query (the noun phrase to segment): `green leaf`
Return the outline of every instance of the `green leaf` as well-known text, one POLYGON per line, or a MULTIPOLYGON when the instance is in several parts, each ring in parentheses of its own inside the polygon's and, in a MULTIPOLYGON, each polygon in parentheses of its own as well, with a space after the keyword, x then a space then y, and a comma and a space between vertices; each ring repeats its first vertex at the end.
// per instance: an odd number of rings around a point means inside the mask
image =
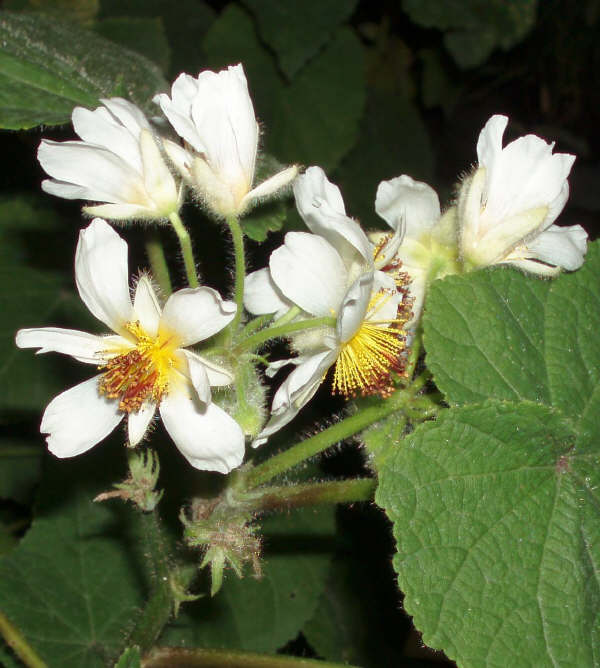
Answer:
POLYGON ((0 561, 0 607, 24 635, 26 639, 50 666, 101 668, 119 647, 137 609, 142 603, 145 578, 138 564, 137 540, 131 529, 134 510, 121 504, 117 506, 94 504, 91 498, 108 487, 118 471, 113 459, 109 468, 109 446, 105 443, 93 452, 78 460, 53 462, 46 473, 37 506, 38 515, 18 547, 0 561))
POLYGON ((0 382, 4 388, 0 396, 0 407, 4 409, 37 409, 46 403, 51 396, 65 389, 56 357, 36 357, 31 350, 20 350, 15 346, 14 337, 18 328, 50 325, 56 313, 76 296, 67 290, 68 283, 63 276, 48 272, 44 272, 25 267, 0 265, 0 309, 3 315, 0 330, 0 382))
POLYGON ((141 54, 159 66, 162 72, 167 72, 169 68, 170 51, 163 23, 160 17, 149 18, 129 17, 115 17, 98 21, 93 28, 100 35, 122 46, 141 54))
POLYGON ((0 498, 9 498, 22 503, 26 503, 30 500, 32 489, 38 481, 40 476, 43 451, 42 445, 43 441, 41 435, 38 443, 0 439, 0 498))
POLYGON ((275 232, 281 230, 287 215, 287 208, 284 202, 276 201, 260 205, 242 219, 242 227, 245 234, 251 239, 258 242, 265 241, 269 232, 275 232))
POLYGON ((600 459, 597 440, 594 452, 578 445, 572 426, 553 409, 536 404, 493 401, 478 405, 453 408, 441 414, 437 421, 419 426, 383 464, 376 500, 391 518, 398 551, 394 559, 400 589, 405 593, 404 605, 429 646, 442 649, 463 667, 488 665, 585 666, 598 665, 600 594, 600 532, 599 511, 600 459))
POLYGON ((319 655, 331 661, 347 662, 365 667, 373 664, 369 660, 369 636, 373 631, 371 625, 365 624, 363 589, 353 586, 356 582, 356 575, 361 569, 361 564, 355 559, 349 562, 345 559, 333 561, 326 587, 313 616, 302 629, 303 634, 319 655))
POLYGON ((182 612, 178 618, 161 636, 161 644, 212 647, 221 647, 260 652, 273 652, 295 637, 315 609, 327 576, 331 554, 331 540, 335 525, 333 508, 325 508, 318 511, 304 510, 288 515, 271 516, 262 523, 265 539, 265 551, 262 578, 258 580, 249 575, 240 581, 232 572, 227 574, 223 587, 215 598, 202 600, 182 612))
POLYGON ((427 130, 415 104, 408 98, 400 94, 371 89, 369 93, 366 112, 360 127, 357 144, 343 161, 336 173, 336 178, 341 186, 349 215, 358 217, 365 227, 385 226, 384 222, 375 215, 375 196, 379 182, 404 174, 409 174, 418 180, 430 181, 433 176, 433 151, 427 130))
POLYGON ((464 68, 474 67, 483 63, 495 48, 501 47, 506 50, 522 40, 535 23, 537 4, 537 0, 513 0, 509 2, 502 0, 464 0, 460 2, 439 2, 435 0, 403 0, 403 8, 416 23, 429 28, 438 28, 446 33, 444 38, 446 46, 458 64, 464 68))
MULTIPOLYGON (((269 232, 279 231, 282 227, 288 213, 289 207, 286 203, 280 200, 273 200, 265 203, 261 203, 241 220, 244 233, 251 239, 258 242, 265 241, 269 232)), ((260 184, 286 167, 268 154, 262 154, 258 159, 255 176, 255 184, 260 184)))
POLYGON ((53 125, 69 122, 73 106, 97 106, 99 97, 123 96, 146 109, 153 95, 167 86, 158 68, 140 55, 117 46, 112 42, 70 23, 61 22, 40 14, 19 14, 3 11, 0 14, 0 38, 3 48, 0 54, 0 127, 10 129, 26 129, 40 124, 53 125))
POLYGON ((276 0, 244 0, 245 4, 255 15, 261 37, 277 54, 280 67, 290 80, 325 44, 339 25, 348 19, 357 4, 357 0, 305 0, 301 3, 283 3, 276 0))
POLYGON ((201 40, 215 18, 215 12, 210 6, 201 0, 178 0, 174 3, 170 0, 114 0, 102 0, 100 17, 105 18, 123 17, 130 18, 159 18, 164 26, 171 55, 171 65, 170 72, 172 79, 184 71, 194 75, 201 69, 206 67, 205 58, 201 48, 201 40))
POLYGON ((3 5, 4 9, 19 11, 32 11, 41 12, 55 17, 59 19, 65 19, 76 22, 89 26, 93 21, 99 9, 99 0, 4 0, 3 5))
POLYGON ((210 67, 217 69, 238 62, 243 62, 258 117, 265 122, 265 149, 283 163, 319 164, 326 169, 334 168, 354 144, 358 135, 358 124, 363 111, 365 82, 363 49, 358 39, 348 30, 339 28, 325 49, 315 56, 291 83, 286 83, 275 67, 271 54, 261 45, 248 15, 237 6, 230 5, 221 14, 207 34, 204 44, 210 67))
POLYGON ((115 668, 141 668, 141 657, 139 648, 137 646, 135 647, 126 649, 120 657, 118 661, 115 665, 115 668))
POLYGON ((428 295, 424 321, 424 340, 427 353, 427 363, 435 378, 435 382, 451 403, 477 402, 489 397, 512 400, 527 399, 549 404, 550 396, 544 356, 544 305, 552 283, 529 277, 509 268, 498 268, 492 270, 476 272, 463 276, 453 276, 434 283, 428 295))
POLYGON ((590 245, 583 267, 575 273, 563 276, 552 285, 546 305, 545 318, 545 345, 550 393, 553 404, 575 419, 578 431, 594 445, 593 441, 600 432, 600 288, 600 242, 595 242, 590 245))

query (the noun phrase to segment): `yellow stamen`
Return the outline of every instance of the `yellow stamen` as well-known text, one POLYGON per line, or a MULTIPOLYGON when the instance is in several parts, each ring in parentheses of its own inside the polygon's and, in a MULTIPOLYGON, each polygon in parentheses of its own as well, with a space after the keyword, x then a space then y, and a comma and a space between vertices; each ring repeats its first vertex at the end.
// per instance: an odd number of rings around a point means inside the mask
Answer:
MULTIPOLYGON (((409 294, 408 286, 411 280, 406 273, 399 271, 402 262, 395 259, 389 266, 394 269, 397 294, 382 290, 372 295, 364 320, 355 335, 343 345, 335 365, 332 391, 347 398, 354 397, 359 393, 363 395, 378 394, 385 398, 394 391, 392 373, 403 374, 406 357, 406 334, 404 327, 412 317, 413 298, 409 294), (390 320, 376 320, 374 317, 387 301, 400 294, 396 318, 390 320)), ((381 246, 375 249, 375 255, 379 252, 381 246)))
POLYGON ((105 371, 99 383, 99 393, 110 399, 119 399, 119 411, 130 413, 138 411, 146 401, 159 402, 168 391, 172 370, 178 366, 178 362, 174 354, 177 347, 174 337, 160 332, 155 338, 147 334, 138 321, 126 323, 125 327, 136 339, 136 347, 114 357, 101 367, 105 371))

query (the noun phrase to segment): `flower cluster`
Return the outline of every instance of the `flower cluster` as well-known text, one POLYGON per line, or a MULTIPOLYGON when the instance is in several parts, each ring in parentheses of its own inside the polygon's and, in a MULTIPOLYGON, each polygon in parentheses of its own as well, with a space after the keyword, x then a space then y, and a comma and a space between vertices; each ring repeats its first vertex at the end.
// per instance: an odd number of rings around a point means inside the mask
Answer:
MULTIPOLYGON (((196 78, 181 73, 168 93, 153 98, 176 134, 163 135, 134 104, 119 98, 107 99, 94 111, 76 107, 72 125, 82 141, 42 141, 37 158, 51 178, 41 184, 46 192, 66 198, 88 200, 83 212, 97 217, 81 232, 75 258, 76 286, 85 305, 112 333, 101 335, 54 327, 19 330, 16 340, 18 347, 60 352, 97 367, 98 374, 52 399, 40 423, 51 453, 65 458, 88 451, 125 419, 129 446, 139 445, 157 413, 181 454, 196 468, 226 473, 243 462, 246 435, 258 446, 285 425, 309 402, 329 373, 331 391, 348 399, 361 395, 379 395, 384 401, 405 378, 407 354, 418 328, 429 285, 437 278, 503 263, 540 276, 553 276, 563 269, 575 270, 582 264, 588 237, 580 226, 560 227, 554 223, 568 200, 568 178, 575 156, 558 153, 542 139, 531 134, 501 146, 508 118, 494 115, 481 131, 477 145, 478 164, 460 183, 455 201, 443 213, 433 188, 404 174, 378 184, 374 209, 389 229, 367 234, 358 222, 347 215, 340 191, 316 165, 299 174, 296 166, 289 167, 256 186, 254 180, 260 132, 241 64, 219 72, 203 71, 196 78), (177 214, 189 189, 209 212, 228 223, 237 244, 235 302, 224 299, 212 288, 198 285, 193 257, 188 265, 190 287, 160 295, 148 273, 141 273, 131 294, 126 243, 103 219, 171 221, 182 240, 187 234, 177 214), (282 244, 271 253, 267 266, 244 277, 243 243, 237 219, 258 203, 292 183, 296 206, 307 230, 288 232, 282 244), (287 338, 295 356, 268 362, 266 373, 272 377, 286 364, 295 367, 275 392, 268 420, 259 410, 262 428, 242 429, 226 401, 216 401, 211 388, 239 395, 259 381, 241 382, 241 377, 255 377, 256 352, 268 339, 287 338), (241 308, 257 318, 245 324, 241 308)), ((252 405, 251 397, 237 397, 245 406, 252 405)))

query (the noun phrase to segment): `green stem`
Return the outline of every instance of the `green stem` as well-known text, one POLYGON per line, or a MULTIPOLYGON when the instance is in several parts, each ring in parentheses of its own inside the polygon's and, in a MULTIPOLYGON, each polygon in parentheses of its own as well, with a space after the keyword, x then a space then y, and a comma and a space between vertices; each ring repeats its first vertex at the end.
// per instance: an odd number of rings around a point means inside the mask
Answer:
POLYGON ((22 634, 8 619, 4 614, 0 612, 0 633, 7 644, 27 668, 47 668, 47 664, 42 660, 27 642, 22 634))
POLYGON ((166 537, 161 526, 157 511, 148 512, 139 514, 145 545, 145 553, 147 557, 152 571, 153 587, 150 597, 127 641, 127 646, 138 645, 143 653, 149 651, 159 636, 162 630, 169 620, 173 609, 173 593, 171 588, 170 577, 172 571, 166 537))
POLYGON ((247 337, 263 327, 273 318, 271 314, 266 315, 262 315, 255 318, 246 323, 240 334, 240 338, 247 337))
POLYGON ((275 326, 269 327, 258 332, 245 339, 234 348, 234 353, 238 354, 244 352, 257 349, 262 344, 271 339, 286 337, 293 333, 304 330, 321 327, 335 327, 336 323, 336 318, 328 316, 315 318, 290 323, 280 326, 275 326))
POLYGON ((169 219, 178 237, 182 253, 188 283, 190 287, 195 288, 199 286, 196 269, 196 266, 191 241, 189 234, 177 212, 170 213, 169 219))
POLYGON ((142 662, 142 668, 354 668, 348 663, 341 664, 325 661, 282 655, 271 655, 254 653, 225 649, 208 649, 198 648, 190 649, 174 647, 161 647, 153 650, 142 662))
POLYGON ((151 265, 153 276, 158 283, 162 292, 165 297, 171 294, 172 288, 169 271, 160 237, 158 231, 150 231, 150 237, 146 242, 146 252, 151 265))
POLYGON ((243 309, 243 302, 245 275, 244 235, 238 220, 235 216, 230 216, 226 221, 231 233, 234 247, 235 269, 234 300, 237 306, 237 311, 234 319, 231 325, 231 330, 235 332, 241 320, 243 309))
POLYGON ((298 315, 302 312, 299 306, 292 306, 286 313, 279 318, 273 322, 273 326, 281 326, 286 324, 294 319, 298 315))
POLYGON ((413 398, 415 391, 412 386, 404 390, 398 390, 389 398, 375 405, 367 407, 305 440, 298 443, 281 453, 270 458, 243 474, 243 485, 248 489, 261 485, 279 474, 320 453, 337 443, 361 431, 373 423, 402 408, 413 398))
POLYGON ((376 487, 376 480, 372 478, 360 478, 347 480, 266 487, 264 495, 260 499, 257 510, 285 510, 298 507, 326 504, 348 503, 372 500, 376 487))

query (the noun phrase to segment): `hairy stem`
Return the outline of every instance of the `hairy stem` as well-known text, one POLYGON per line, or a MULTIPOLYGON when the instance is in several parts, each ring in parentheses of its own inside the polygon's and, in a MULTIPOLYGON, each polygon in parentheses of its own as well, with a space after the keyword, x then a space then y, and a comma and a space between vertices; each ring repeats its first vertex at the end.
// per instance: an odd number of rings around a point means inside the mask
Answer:
POLYGON ((263 484, 279 474, 320 453, 337 443, 363 430, 371 424, 404 407, 414 396, 415 388, 412 386, 407 389, 396 391, 389 399, 383 400, 379 403, 362 409, 355 414, 331 426, 311 437, 292 446, 283 452, 270 458, 242 475, 244 488, 249 489, 263 484))
POLYGON ((159 234, 155 229, 149 233, 149 238, 146 242, 145 246, 147 255, 152 269, 152 274, 159 286, 162 292, 165 297, 171 294, 172 288, 169 271, 159 234))
POLYGON ((163 647, 154 649, 142 662, 142 668, 354 668, 348 664, 341 664, 318 660, 281 655, 269 655, 225 649, 211 649, 197 648, 191 649, 172 647, 163 647))
POLYGON ((178 213, 174 212, 170 214, 169 219, 178 238, 182 253, 188 284, 190 287, 195 288, 199 286, 194 256, 190 236, 181 219, 178 213))
POLYGON ((8 619, 4 614, 0 612, 0 632, 6 643, 27 668, 47 668, 47 664, 42 660, 27 642, 22 634, 8 619))
POLYGON ((261 498, 256 510, 286 510, 291 508, 325 504, 348 503, 372 500, 376 487, 376 480, 372 478, 360 478, 336 481, 266 487, 264 494, 261 498))
POLYGON ((168 543, 160 522, 157 510, 145 513, 140 513, 139 517, 145 544, 145 550, 152 572, 153 588, 148 601, 127 641, 127 646, 138 645, 143 653, 148 651, 154 644, 170 617, 173 607, 173 594, 170 581, 171 567, 168 543))
POLYGON ((259 331, 245 339, 234 348, 235 353, 240 353, 257 349, 262 344, 271 339, 285 337, 296 332, 314 328, 335 327, 336 321, 335 317, 324 316, 326 317, 315 318, 289 323, 279 326, 272 326, 259 331))
POLYGON ((227 224, 231 232, 234 249, 235 267, 234 300, 237 306, 237 311, 234 319, 231 325, 231 330, 235 332, 240 322, 243 311, 243 302, 245 275, 245 264, 244 237, 242 229, 238 220, 235 216, 227 217, 227 224))

